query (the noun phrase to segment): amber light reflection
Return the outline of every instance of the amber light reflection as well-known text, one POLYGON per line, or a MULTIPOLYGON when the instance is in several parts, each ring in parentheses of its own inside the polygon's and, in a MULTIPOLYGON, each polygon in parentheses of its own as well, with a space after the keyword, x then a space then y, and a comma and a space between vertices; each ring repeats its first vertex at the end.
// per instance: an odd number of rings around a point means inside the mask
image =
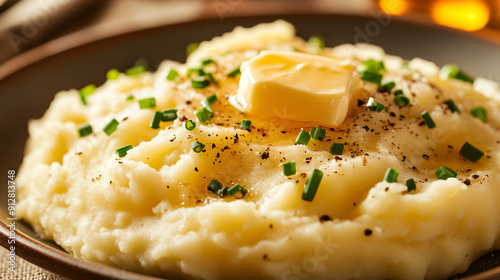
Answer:
POLYGON ((479 0, 461 0, 457 1, 447 0, 437 1, 432 4, 431 11, 431 17, 437 24, 468 31, 473 31, 481 29, 486 26, 490 18, 490 8, 486 2, 479 0))
POLYGON ((475 31, 484 28, 489 22, 491 15, 491 8, 485 0, 378 0, 380 7, 385 13, 393 15, 414 14, 422 13, 429 14, 433 21, 440 25, 468 31, 475 31))
POLYGON ((393 15, 401 15, 405 14, 408 10, 409 6, 407 0, 380 0, 379 4, 381 8, 385 13, 393 15))

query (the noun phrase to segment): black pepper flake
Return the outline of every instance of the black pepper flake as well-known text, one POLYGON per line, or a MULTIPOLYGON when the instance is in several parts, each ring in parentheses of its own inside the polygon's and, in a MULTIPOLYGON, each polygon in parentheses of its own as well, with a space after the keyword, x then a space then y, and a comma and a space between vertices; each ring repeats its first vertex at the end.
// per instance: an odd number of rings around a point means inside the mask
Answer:
POLYGON ((269 224, 269 228, 272 229, 273 229, 273 224, 269 224))
POLYGON ((362 100, 358 99, 357 102, 357 106, 360 107, 364 106, 365 104, 366 103, 362 100))
POLYGON ((190 100, 189 100, 185 102, 187 103, 185 104, 189 105, 193 102, 190 100))
POLYGON ((214 143, 212 143, 212 148, 213 150, 216 146, 216 144, 214 143))
POLYGON ((371 130, 370 129, 366 124, 364 127, 361 127, 367 131, 371 130))
POLYGON ((300 176, 304 178, 306 178, 307 174, 308 173, 301 173, 300 176))
POLYGON ((281 131, 282 134, 286 134, 288 132, 286 131, 281 131))
POLYGON ((386 193, 389 189, 389 187, 386 187, 385 190, 386 193))
POLYGON ((82 155, 83 153, 84 152, 79 152, 75 155, 82 155))
POLYGON ((263 259, 264 261, 268 260, 268 255, 266 254, 263 255, 263 259))
POLYGON ((402 162, 405 162, 406 158, 406 156, 403 156, 402 162))
POLYGON ((430 158, 429 155, 425 154, 423 154, 422 157, 423 158, 427 160, 430 158))
POLYGON ((394 112, 390 112, 390 116, 392 117, 396 117, 396 114, 394 112))
POLYGON ((121 120, 124 121, 128 120, 128 116, 123 119, 121 120))
POLYGON ((234 138, 234 144, 235 144, 239 142, 239 137, 237 133, 235 133, 234 138))
POLYGON ((424 126, 426 124, 425 121, 421 121, 419 124, 419 126, 424 126))
POLYGON ((369 236, 372 235, 373 231, 370 229, 365 229, 364 234, 365 236, 369 236))
POLYGON ((331 217, 326 214, 325 214, 319 217, 320 224, 321 223, 328 221, 331 221, 332 219, 331 217))
POLYGON ((471 182, 470 179, 466 178, 468 179, 465 179, 464 184, 468 186, 472 183, 471 182))
POLYGON ((217 153, 216 156, 216 158, 219 158, 220 157, 220 153, 217 153))
POLYGON ((477 174, 473 174, 471 177, 474 179, 478 179, 480 176, 477 174))
POLYGON ((453 149, 453 146, 449 145, 448 144, 448 148, 453 149))
POLYGON ((263 152, 261 156, 261 159, 268 159, 269 157, 269 150, 268 152, 267 150, 263 152))
POLYGON ((194 169, 197 173, 199 171, 197 167, 194 168, 194 169))

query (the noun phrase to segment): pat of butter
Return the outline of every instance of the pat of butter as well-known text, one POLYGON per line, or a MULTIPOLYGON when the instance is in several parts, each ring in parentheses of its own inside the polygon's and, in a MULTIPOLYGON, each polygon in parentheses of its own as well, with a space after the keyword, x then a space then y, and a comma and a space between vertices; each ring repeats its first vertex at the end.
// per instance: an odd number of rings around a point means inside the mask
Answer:
POLYGON ((347 115, 351 93, 351 86, 354 74, 354 67, 346 62, 333 58, 296 52, 284 51, 262 51, 259 55, 243 63, 241 67, 241 76, 237 95, 230 98, 231 104, 239 110, 249 114, 264 117, 275 117, 304 122, 313 122, 327 126, 337 126, 341 124, 347 115))

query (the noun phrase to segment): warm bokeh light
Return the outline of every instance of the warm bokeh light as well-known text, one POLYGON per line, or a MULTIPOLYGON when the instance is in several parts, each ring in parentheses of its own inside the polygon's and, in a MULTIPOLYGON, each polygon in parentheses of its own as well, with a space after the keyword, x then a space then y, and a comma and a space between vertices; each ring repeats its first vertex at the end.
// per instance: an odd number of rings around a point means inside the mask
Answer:
POLYGON ((468 31, 473 31, 478 30, 486 26, 490 17, 490 10, 487 4, 481 0, 441 0, 433 3, 431 10, 431 18, 438 24, 468 31))
POLYGON ((405 13, 408 9, 408 5, 407 0, 379 0, 379 4, 381 8, 385 13, 393 15, 401 15, 405 13))

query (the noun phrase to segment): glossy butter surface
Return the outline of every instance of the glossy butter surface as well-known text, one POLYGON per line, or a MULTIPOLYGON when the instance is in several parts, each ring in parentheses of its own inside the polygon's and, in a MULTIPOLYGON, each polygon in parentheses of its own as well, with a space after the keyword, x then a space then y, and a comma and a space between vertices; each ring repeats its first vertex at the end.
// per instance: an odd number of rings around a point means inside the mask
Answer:
POLYGON ((316 55, 289 51, 262 51, 259 55, 243 63, 241 70, 242 74, 237 95, 231 99, 231 103, 238 109, 251 115, 266 117, 282 117, 296 121, 313 122, 328 126, 337 126, 341 124, 347 115, 351 93, 351 86, 353 79, 353 67, 345 61, 316 55))

